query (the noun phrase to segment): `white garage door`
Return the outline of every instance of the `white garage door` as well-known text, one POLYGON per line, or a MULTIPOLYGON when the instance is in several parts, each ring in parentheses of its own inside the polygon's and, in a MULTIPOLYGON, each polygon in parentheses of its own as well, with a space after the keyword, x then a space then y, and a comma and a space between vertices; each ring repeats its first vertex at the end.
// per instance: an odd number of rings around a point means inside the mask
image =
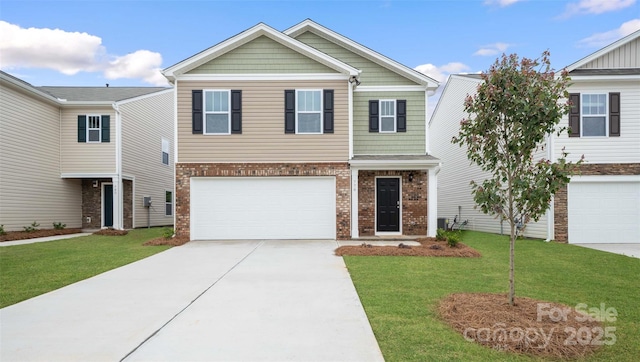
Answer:
POLYGON ((640 182, 632 181, 630 182, 571 182, 568 186, 568 230, 570 243, 640 243, 640 182))
POLYGON ((203 177, 190 179, 191 234, 192 240, 223 239, 334 239, 336 235, 336 210, 335 177, 330 177, 203 177))

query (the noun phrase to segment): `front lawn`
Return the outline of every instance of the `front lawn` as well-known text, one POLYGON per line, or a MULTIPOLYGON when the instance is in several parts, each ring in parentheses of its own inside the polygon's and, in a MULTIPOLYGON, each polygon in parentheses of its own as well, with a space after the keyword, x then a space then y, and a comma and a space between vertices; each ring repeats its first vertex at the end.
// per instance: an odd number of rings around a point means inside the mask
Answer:
POLYGON ((126 236, 104 236, 94 235, 54 241, 4 247, 0 247, 0 308, 31 298, 118 267, 144 258, 167 249, 169 246, 142 246, 145 241, 162 236, 163 228, 152 228, 131 230, 126 236))
MULTIPOLYGON (((344 258, 386 361, 433 361, 448 360, 471 361, 532 361, 536 358, 495 351, 467 341, 438 318, 436 310, 439 300, 452 293, 465 292, 507 293, 508 289, 509 252, 508 237, 484 233, 467 231, 462 241, 482 253, 482 258, 464 258, 345 256, 344 258)), ((602 303, 617 310, 618 316, 616 322, 605 322, 606 326, 615 326, 616 344, 603 347, 585 361, 636 361, 640 353, 640 311, 638 295, 640 288, 640 259, 607 253, 571 245, 551 243, 535 240, 521 240, 516 243, 516 297, 520 296, 561 303, 574 307, 580 302, 599 309, 602 303)))

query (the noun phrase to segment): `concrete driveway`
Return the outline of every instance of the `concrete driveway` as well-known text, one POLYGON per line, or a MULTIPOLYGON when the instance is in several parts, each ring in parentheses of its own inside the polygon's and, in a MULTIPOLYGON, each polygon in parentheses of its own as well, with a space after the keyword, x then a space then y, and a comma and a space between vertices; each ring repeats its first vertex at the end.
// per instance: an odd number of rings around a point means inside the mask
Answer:
POLYGON ((268 241, 192 242, 72 285, 0 310, 0 361, 177 361, 244 361, 383 361, 382 356, 354 287, 342 259, 333 255, 336 241, 268 241))
POLYGON ((624 255, 636 258, 640 258, 640 243, 627 243, 623 244, 607 243, 580 243, 572 245, 577 245, 582 247, 594 249, 602 251, 624 255))

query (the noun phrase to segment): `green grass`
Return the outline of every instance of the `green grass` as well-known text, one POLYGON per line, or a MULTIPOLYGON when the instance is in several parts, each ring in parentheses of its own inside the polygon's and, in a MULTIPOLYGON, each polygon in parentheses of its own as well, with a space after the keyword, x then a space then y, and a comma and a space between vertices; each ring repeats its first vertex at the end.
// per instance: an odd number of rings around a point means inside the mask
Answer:
MULTIPOLYGON (((532 361, 541 359, 495 351, 467 341, 438 318, 436 310, 439 300, 449 294, 460 292, 480 292, 503 293, 508 292, 509 249, 508 237, 469 231, 463 236, 463 242, 481 252, 483 258, 387 257, 344 257, 346 263, 386 361, 532 361)), ((521 296, 562 303, 572 307, 584 302, 590 307, 599 307, 601 302, 617 309, 618 321, 605 323, 616 328, 616 344, 605 347, 584 361, 637 361, 640 353, 640 259, 607 253, 566 244, 548 243, 537 240, 519 240, 516 244, 516 297, 521 296)))
POLYGON ((162 235, 163 228, 152 228, 131 230, 126 236, 100 236, 94 235, 54 241, 12 246, 0 247, 0 308, 31 298, 118 267, 144 258, 170 248, 166 246, 141 246, 144 242, 162 235))

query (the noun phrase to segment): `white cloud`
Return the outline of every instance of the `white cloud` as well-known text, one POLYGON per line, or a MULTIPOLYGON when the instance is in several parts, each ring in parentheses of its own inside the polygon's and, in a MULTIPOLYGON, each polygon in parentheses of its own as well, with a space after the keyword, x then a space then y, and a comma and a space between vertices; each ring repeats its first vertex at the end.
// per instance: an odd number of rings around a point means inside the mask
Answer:
POLYGON ((486 5, 496 5, 502 7, 506 7, 511 5, 517 2, 524 1, 522 0, 485 0, 484 3, 486 5))
POLYGON ((568 17, 573 15, 586 14, 599 14, 612 11, 616 11, 630 6, 636 3, 636 0, 581 0, 576 3, 569 3, 566 8, 565 12, 561 17, 568 17))
POLYGON ((588 37, 583 39, 578 42, 578 46, 585 47, 603 47, 607 45, 640 29, 640 17, 626 22, 622 24, 619 28, 604 32, 600 33, 596 33, 588 37))
POLYGON ((141 50, 122 56, 108 55, 100 37, 86 33, 74 32, 69 32, 59 29, 37 28, 25 28, 0 20, 0 31, 3 35, 0 39, 0 68, 8 69, 43 68, 52 69, 67 75, 72 75, 82 72, 102 72, 106 78, 111 79, 123 78, 140 79, 148 83, 156 85, 166 85, 168 81, 158 72, 163 59, 159 53, 141 50))
POLYGON ((459 73, 470 69, 470 67, 462 63, 458 62, 453 62, 440 66, 436 66, 430 63, 417 66, 414 69, 440 82, 444 82, 447 78, 449 74, 459 73))
POLYGON ((482 46, 479 50, 474 53, 473 55, 484 56, 489 56, 503 53, 512 45, 510 44, 497 42, 499 43, 495 43, 482 46))

